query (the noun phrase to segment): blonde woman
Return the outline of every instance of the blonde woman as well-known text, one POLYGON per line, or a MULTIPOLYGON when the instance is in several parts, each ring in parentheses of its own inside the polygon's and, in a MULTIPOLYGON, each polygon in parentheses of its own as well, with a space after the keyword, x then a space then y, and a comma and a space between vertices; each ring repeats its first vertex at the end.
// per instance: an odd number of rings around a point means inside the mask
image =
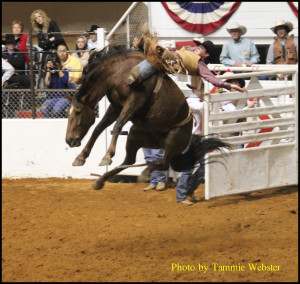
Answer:
POLYGON ((56 22, 50 19, 46 13, 42 9, 38 9, 33 11, 31 15, 31 22, 33 30, 37 32, 38 44, 39 47, 48 52, 43 53, 42 60, 42 66, 44 66, 46 59, 51 52, 55 52, 59 44, 66 44, 60 32, 60 30, 56 22))
POLYGON ((75 48, 76 52, 72 53, 71 55, 79 59, 81 63, 82 67, 84 67, 88 62, 89 57, 90 55, 87 48, 87 39, 85 36, 81 35, 79 36, 77 36, 75 40, 76 47, 75 48))

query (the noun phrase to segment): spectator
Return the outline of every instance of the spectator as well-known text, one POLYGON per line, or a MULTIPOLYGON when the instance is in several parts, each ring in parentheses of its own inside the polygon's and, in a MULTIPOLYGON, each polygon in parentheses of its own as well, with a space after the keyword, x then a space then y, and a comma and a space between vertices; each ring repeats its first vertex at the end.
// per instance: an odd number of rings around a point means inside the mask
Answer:
POLYGON ((60 44, 57 48, 57 53, 60 60, 60 62, 63 68, 69 70, 69 79, 68 88, 72 89, 76 89, 81 79, 82 75, 82 66, 80 60, 68 54, 68 48, 65 44, 60 44))
MULTIPOLYGON (((215 48, 214 44, 210 41, 204 41, 202 44, 199 40, 194 40, 198 47, 192 51, 187 49, 183 46, 180 50, 176 50, 176 54, 175 56, 169 52, 165 49, 158 46, 157 45, 156 49, 163 49, 159 53, 163 54, 165 57, 174 58, 176 59, 171 61, 181 60, 189 75, 195 75, 203 77, 205 80, 218 87, 223 87, 229 90, 232 88, 239 91, 243 92, 246 90, 236 85, 227 83, 215 77, 207 67, 206 63, 213 62, 215 61, 215 48)), ((130 75, 126 81, 127 87, 135 82, 140 82, 145 79, 149 77, 156 72, 156 69, 151 65, 147 59, 132 68, 130 75)))
POLYGON ((249 67, 260 62, 260 57, 256 47, 254 43, 250 39, 240 37, 245 34, 247 31, 246 27, 238 24, 237 22, 233 22, 227 29, 232 38, 224 43, 220 56, 220 62, 225 65, 230 66, 240 67, 245 66, 249 67))
MULTIPOLYGON (((144 191, 148 191, 150 189, 154 190, 155 188, 159 191, 165 190, 166 176, 166 172, 164 171, 153 171, 150 176, 150 185, 143 189, 144 191)), ((146 162, 152 162, 157 160, 161 160, 163 157, 164 153, 163 149, 154 149, 142 148, 143 150, 146 162)))
MULTIPOLYGON (((234 111, 236 110, 236 106, 238 101, 224 101, 220 103, 220 106, 223 111, 234 111)), ((240 78, 235 78, 237 79, 230 79, 226 80, 226 82, 239 85, 241 88, 245 87, 245 83, 244 79, 240 78)), ((239 132, 232 132, 234 133, 230 133, 229 136, 238 136, 242 134, 239 132)), ((241 145, 237 145, 237 149, 243 148, 245 146, 241 145)), ((242 119, 238 119, 237 122, 243 122, 246 120, 242 119)), ((234 91, 233 89, 232 91, 234 91)))
POLYGON ((114 33, 112 36, 111 34, 111 37, 107 40, 108 44, 105 48, 105 52, 107 53, 113 50, 115 48, 113 48, 116 44, 116 37, 114 33))
MULTIPOLYGON (((68 77, 69 79, 68 71, 62 70, 62 66, 59 59, 57 54, 53 53, 47 58, 47 62, 45 68, 46 72, 44 76, 44 80, 46 88, 51 89, 68 89, 68 77)), ((62 92, 56 91, 50 92, 47 96, 47 100, 42 104, 40 111, 45 118, 48 118, 52 117, 56 118, 60 117, 64 117, 65 111, 70 105, 70 100, 64 97, 62 92)))
POLYGON ((56 22, 50 19, 46 13, 42 9, 38 9, 33 11, 31 15, 31 21, 32 27, 37 33, 38 42, 38 46, 45 51, 42 56, 42 66, 44 66, 46 61, 46 57, 56 50, 59 44, 66 44, 60 32, 60 30, 56 22))
POLYGON ((22 21, 14 20, 11 25, 12 27, 12 33, 13 33, 17 44, 16 46, 21 52, 24 51, 26 65, 29 65, 29 58, 28 54, 29 44, 29 35, 27 34, 22 34, 24 27, 22 21))
POLYGON ((11 84, 13 83, 18 85, 18 88, 30 89, 30 80, 29 76, 25 74, 25 61, 26 61, 24 53, 20 53, 20 52, 16 47, 17 43, 13 34, 6 34, 5 44, 5 48, 2 52, 2 58, 6 60, 8 62, 14 67, 15 71, 14 75, 8 80, 8 83, 11 84))
POLYGON ((82 36, 77 36, 75 40, 76 45, 75 50, 78 51, 71 54, 74 57, 79 59, 83 68, 85 67, 88 62, 89 56, 90 56, 88 51, 87 48, 87 39, 85 36, 81 35, 82 36))
MULTIPOLYGON (((269 47, 267 57, 267 64, 297 64, 298 60, 298 39, 294 38, 294 34, 288 35, 293 29, 293 24, 290 22, 286 22, 283 20, 277 20, 274 27, 270 29, 278 36, 274 37, 274 41, 269 47)), ((282 73, 279 77, 280 81, 284 79, 284 76, 282 73)))
MULTIPOLYGON (((201 183, 204 183, 204 160, 202 160, 199 167, 197 169, 183 170, 177 184, 176 191, 176 196, 177 202, 187 205, 193 205, 193 202, 189 201, 188 198, 189 196, 195 203, 201 199, 193 193, 201 183)), ((193 119, 194 121, 193 126, 192 135, 188 148, 182 153, 185 153, 193 142, 193 135, 200 135, 201 133, 200 127, 202 120, 203 102, 200 98, 202 91, 195 86, 188 85, 194 92, 187 98, 187 102, 190 108, 193 115, 193 119)))
POLYGON ((137 44, 139 39, 137 38, 139 37, 134 37, 132 42, 132 46, 131 46, 130 50, 134 50, 132 51, 137 50, 138 50, 137 44))
POLYGON ((2 58, 2 87, 4 86, 5 82, 9 80, 11 78, 15 71, 12 65, 2 58))
POLYGON ((100 28, 96 25, 92 25, 89 31, 87 31, 90 35, 90 37, 87 44, 87 49, 92 50, 92 49, 96 49, 98 48, 97 33, 97 29, 100 28))

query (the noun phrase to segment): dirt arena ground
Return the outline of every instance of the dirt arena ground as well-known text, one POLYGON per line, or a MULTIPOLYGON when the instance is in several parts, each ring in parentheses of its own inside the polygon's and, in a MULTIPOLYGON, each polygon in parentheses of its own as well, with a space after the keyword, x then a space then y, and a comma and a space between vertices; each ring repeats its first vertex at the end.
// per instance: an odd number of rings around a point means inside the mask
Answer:
POLYGON ((92 189, 93 180, 55 179, 2 179, 2 282, 70 282, 117 281, 130 282, 134 281, 201 282, 238 282, 287 282, 298 281, 298 187, 278 188, 255 192, 248 195, 237 195, 212 199, 204 202, 204 188, 202 184, 196 192, 203 200, 190 207, 175 202, 175 189, 171 188, 163 192, 152 191, 143 193, 142 189, 145 184, 130 183, 107 183, 102 191, 96 191, 92 189))

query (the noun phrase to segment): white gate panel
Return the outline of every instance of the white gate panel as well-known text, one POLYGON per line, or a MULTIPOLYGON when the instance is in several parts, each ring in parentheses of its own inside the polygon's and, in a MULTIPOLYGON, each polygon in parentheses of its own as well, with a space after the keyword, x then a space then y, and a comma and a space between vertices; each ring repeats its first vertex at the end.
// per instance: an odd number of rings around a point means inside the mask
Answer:
POLYGON ((283 87, 281 82, 273 81, 272 87, 262 86, 255 77, 269 71, 230 75, 234 77, 252 77, 248 85, 248 92, 244 93, 235 92, 224 94, 209 94, 205 95, 204 116, 204 135, 218 133, 223 140, 234 146, 242 144, 246 147, 234 150, 226 155, 217 152, 208 154, 207 158, 224 162, 226 168, 220 163, 210 163, 205 166, 205 199, 218 196, 252 191, 276 187, 298 184, 298 126, 297 122, 298 114, 298 74, 293 65, 289 71, 284 70, 272 71, 272 73, 279 73, 288 72, 293 73, 293 80, 283 87), (240 100, 235 111, 227 112, 220 110, 219 102, 227 100, 231 101, 234 97, 240 100), (255 109, 243 109, 243 102, 251 98, 258 98, 261 103, 255 109), (247 122, 235 123, 236 119, 243 117, 247 118, 247 122), (233 132, 241 132, 242 135, 233 137, 227 136, 233 132), (265 132, 259 130, 269 129, 265 132))
POLYGON ((210 160, 221 161, 226 165, 226 169, 221 163, 214 163, 210 164, 209 169, 205 174, 205 178, 206 182, 205 187, 205 198, 208 199, 214 197, 231 194, 248 192, 267 188, 298 184, 297 173, 297 166, 295 146, 293 143, 289 145, 271 146, 267 148, 254 148, 247 151, 239 150, 231 154, 224 159, 220 159, 221 154, 210 154, 210 160), (289 170, 294 167, 294 171, 289 170))

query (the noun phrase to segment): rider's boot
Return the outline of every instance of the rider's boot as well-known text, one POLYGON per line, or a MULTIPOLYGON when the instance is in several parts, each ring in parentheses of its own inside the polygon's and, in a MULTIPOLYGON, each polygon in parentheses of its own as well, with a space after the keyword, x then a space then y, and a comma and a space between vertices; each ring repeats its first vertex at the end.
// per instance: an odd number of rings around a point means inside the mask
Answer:
POLYGON ((130 74, 126 81, 126 86, 128 86, 134 83, 135 82, 137 82, 141 81, 140 72, 140 66, 139 64, 135 66, 131 69, 130 74))
POLYGON ((145 60, 140 63, 132 68, 130 72, 130 74, 126 81, 126 86, 129 86, 133 84, 134 83, 139 83, 146 79, 156 72, 156 69, 152 67, 152 65, 147 61, 149 60, 145 60))

